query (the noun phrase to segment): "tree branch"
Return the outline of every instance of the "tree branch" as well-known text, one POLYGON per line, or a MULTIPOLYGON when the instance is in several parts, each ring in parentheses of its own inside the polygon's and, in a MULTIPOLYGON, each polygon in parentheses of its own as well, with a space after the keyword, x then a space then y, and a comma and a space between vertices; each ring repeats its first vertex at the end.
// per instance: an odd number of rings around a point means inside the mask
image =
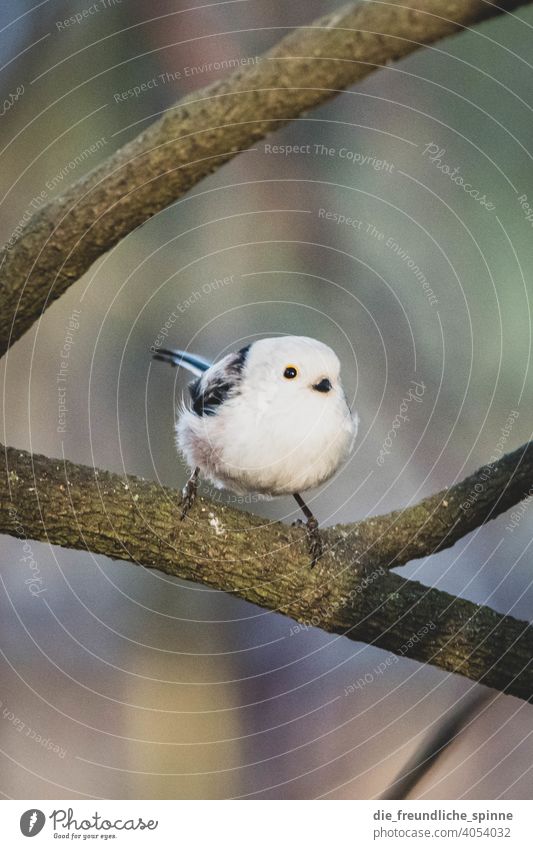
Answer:
POLYGON ((390 663, 398 656, 410 657, 468 677, 505 692, 533 701, 533 626, 386 571, 387 567, 406 561, 409 551, 419 556, 424 538, 431 551, 448 545, 528 494, 533 468, 533 442, 495 463, 493 473, 484 480, 482 470, 446 492, 447 507, 443 507, 443 493, 425 500, 415 507, 325 531, 327 552, 315 570, 309 568, 307 550, 300 531, 199 498, 189 519, 179 523, 178 492, 135 477, 126 477, 9 448, 0 455, 0 532, 92 552, 162 570, 167 574, 229 592, 258 605, 288 615, 299 622, 379 646, 392 652, 390 663), (465 519, 458 512, 458 506, 476 483, 481 488, 465 519), (410 548, 409 533, 418 540, 410 548))
POLYGON ((358 523, 357 528, 368 542, 368 552, 386 568, 400 566, 413 559, 425 557, 452 546, 460 539, 489 520, 495 518, 524 498, 533 496, 533 442, 529 442, 514 451, 502 456, 499 460, 486 465, 459 483, 424 499, 414 506, 358 523))
POLYGON ((286 36, 255 65, 250 65, 180 101, 159 120, 35 214, 21 233, 16 230, 0 254, 2 289, 0 300, 0 356, 37 320, 44 310, 87 270, 96 259, 142 223, 188 191, 197 182, 261 138, 337 94, 381 66, 485 18, 519 7, 527 0, 501 0, 497 5, 481 0, 378 0, 371 2, 351 3, 286 36))
POLYGON ((486 711, 494 699, 493 695, 482 691, 477 691, 472 699, 466 698, 461 705, 454 704, 444 720, 440 717, 435 721, 435 726, 401 770, 399 774, 380 796, 380 800, 399 800, 418 797, 412 795, 416 789, 449 746, 457 741, 461 734, 471 726, 480 713, 486 711))

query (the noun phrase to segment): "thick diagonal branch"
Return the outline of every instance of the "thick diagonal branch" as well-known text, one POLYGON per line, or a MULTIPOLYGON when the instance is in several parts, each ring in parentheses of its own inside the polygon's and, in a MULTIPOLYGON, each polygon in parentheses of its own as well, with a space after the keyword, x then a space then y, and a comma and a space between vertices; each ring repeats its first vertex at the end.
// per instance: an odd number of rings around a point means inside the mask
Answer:
POLYGON ((194 185, 240 151, 384 65, 482 19, 521 6, 526 0, 501 0, 497 5, 481 0, 389 0, 385 2, 354 2, 288 35, 257 64, 244 67, 227 78, 189 96, 55 200, 35 213, 21 234, 16 229, 0 256, 0 355, 34 323, 46 307, 83 274, 96 259, 142 223, 188 191, 194 185))
MULTIPOLYGON (((325 535, 328 550, 316 569, 310 569, 304 540, 298 531, 200 498, 186 522, 179 522, 179 493, 134 477, 125 477, 13 449, 2 451, 0 471, 0 532, 92 552, 158 569, 168 574, 223 590, 266 608, 286 614, 296 621, 378 646, 391 652, 389 664, 398 656, 411 657, 466 676, 522 698, 533 700, 533 629, 528 624, 386 571, 393 549, 409 551, 406 535, 415 534, 419 541, 426 534, 430 550, 455 539, 527 494, 533 462, 533 449, 530 445, 500 461, 497 486, 507 494, 505 502, 488 491, 497 477, 491 476, 483 483, 485 495, 463 523, 451 524, 440 519, 438 505, 429 499, 414 508, 354 524, 329 529, 325 535), (380 549, 378 540, 386 533, 388 543, 380 549)), ((466 482, 467 492, 473 478, 447 491, 450 499, 461 496, 466 482)))

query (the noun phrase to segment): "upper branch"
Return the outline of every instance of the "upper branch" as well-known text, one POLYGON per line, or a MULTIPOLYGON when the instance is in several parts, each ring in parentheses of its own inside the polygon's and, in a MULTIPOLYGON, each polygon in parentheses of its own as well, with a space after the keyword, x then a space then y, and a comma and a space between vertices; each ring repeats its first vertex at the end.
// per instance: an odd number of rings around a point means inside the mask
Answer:
POLYGON ((43 311, 86 271, 95 260, 142 223, 188 191, 196 183, 257 140, 333 96, 377 68, 482 19, 520 6, 527 0, 501 0, 497 5, 481 0, 389 0, 385 2, 351 3, 286 36, 255 65, 250 65, 177 103, 163 117, 36 213, 21 233, 16 233, 0 253, 1 294, 0 299, 0 356, 36 321, 43 311))
MULTIPOLYGON (((398 655, 430 663, 533 701, 533 627, 497 612, 387 572, 392 551, 401 548, 407 560, 409 532, 437 547, 453 540, 523 496, 531 478, 532 444, 501 460, 496 474, 506 496, 498 499, 487 482, 480 500, 486 507, 473 508, 464 522, 448 525, 439 518, 441 494, 403 512, 329 529, 325 534, 328 551, 315 569, 310 569, 302 534, 290 527, 236 511, 200 498, 186 522, 179 522, 179 492, 133 477, 126 477, 9 448, 0 453, 0 533, 46 541, 156 568, 169 574, 219 589, 319 628, 373 644, 398 655), (379 548, 379 536, 387 530, 388 543, 379 548)), ((474 477, 447 492, 467 494, 474 477)), ((418 542, 412 550, 420 553, 418 542)))

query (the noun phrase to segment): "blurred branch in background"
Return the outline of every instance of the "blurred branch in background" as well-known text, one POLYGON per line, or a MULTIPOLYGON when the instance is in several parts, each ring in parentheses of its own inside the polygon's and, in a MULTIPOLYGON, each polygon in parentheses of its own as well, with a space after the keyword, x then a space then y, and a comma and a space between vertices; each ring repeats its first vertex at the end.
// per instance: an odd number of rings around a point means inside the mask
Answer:
POLYGON ((449 746, 472 724, 482 711, 487 709, 493 701, 493 696, 483 692, 466 701, 461 707, 456 707, 422 744, 396 778, 379 798, 383 800, 398 800, 410 798, 421 798, 412 794, 449 746))
POLYGON ((533 702, 533 626, 468 601, 386 572, 414 554, 408 540, 414 536, 418 558, 447 546, 529 494, 533 470, 533 443, 528 444, 455 486, 402 511, 343 526, 335 526, 324 533, 327 552, 316 568, 310 569, 304 539, 297 530, 200 499, 186 522, 179 522, 179 492, 136 478, 122 476, 9 448, 1 456, 0 532, 92 552, 158 569, 168 574, 229 592, 258 605, 288 615, 299 622, 377 646, 398 655, 428 663, 533 702), (461 521, 460 511, 467 510, 468 519, 461 521))
POLYGON ((164 116, 59 197, 37 211, 26 226, 18 228, 0 253, 2 284, 0 300, 0 355, 40 317, 43 311, 73 283, 103 254, 130 232, 185 193, 200 180, 259 139, 325 101, 379 67, 487 17, 522 6, 526 0, 503 0, 497 5, 480 0, 391 0, 380 2, 349 4, 286 36, 256 64, 247 65, 226 78, 194 93, 173 107, 164 116))

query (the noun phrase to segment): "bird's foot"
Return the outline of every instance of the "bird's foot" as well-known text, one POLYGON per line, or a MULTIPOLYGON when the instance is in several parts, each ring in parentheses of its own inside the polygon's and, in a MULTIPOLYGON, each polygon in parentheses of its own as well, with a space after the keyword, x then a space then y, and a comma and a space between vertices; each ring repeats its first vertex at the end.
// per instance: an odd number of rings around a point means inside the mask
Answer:
POLYGON ((307 520, 306 527, 306 531, 309 553, 311 557, 311 567, 314 567, 323 554, 323 549, 322 540, 320 534, 318 522, 315 517, 311 517, 307 520))
POLYGON ((180 503, 181 511, 180 520, 184 520, 196 500, 198 485, 199 468, 196 468, 182 490, 182 498, 180 503))

